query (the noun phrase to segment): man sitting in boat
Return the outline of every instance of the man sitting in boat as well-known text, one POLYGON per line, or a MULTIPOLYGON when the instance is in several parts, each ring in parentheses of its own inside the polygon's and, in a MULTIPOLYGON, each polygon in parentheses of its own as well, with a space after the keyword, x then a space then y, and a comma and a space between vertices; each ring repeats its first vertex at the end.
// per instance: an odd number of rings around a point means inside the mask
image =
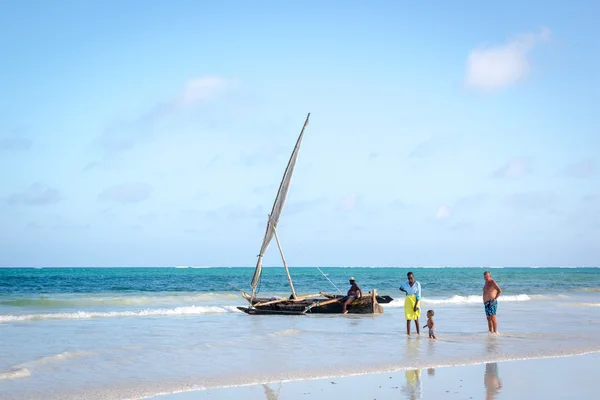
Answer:
POLYGON ((347 293, 346 297, 342 298, 343 304, 343 314, 347 314, 348 313, 347 309, 347 305, 349 304, 355 299, 362 297, 362 293, 361 289, 357 284, 354 278, 355 277, 350 277, 349 282, 351 286, 347 293))

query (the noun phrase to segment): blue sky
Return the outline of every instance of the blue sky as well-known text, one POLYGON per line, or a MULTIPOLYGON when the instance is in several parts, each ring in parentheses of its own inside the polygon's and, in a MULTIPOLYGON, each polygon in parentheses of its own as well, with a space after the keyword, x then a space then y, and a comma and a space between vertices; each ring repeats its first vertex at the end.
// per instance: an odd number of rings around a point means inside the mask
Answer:
MULTIPOLYGON (((4 1, 0 6, 0 222, 0 266, 254 265, 277 186, 307 112, 312 112, 287 204, 278 232, 290 265, 455 265, 600 265, 600 116, 596 110, 600 100, 599 2, 511 1, 486 6, 479 2, 351 1, 214 1, 132 1, 74 2, 4 1)), ((276 248, 271 247, 264 264, 280 265, 276 248)))

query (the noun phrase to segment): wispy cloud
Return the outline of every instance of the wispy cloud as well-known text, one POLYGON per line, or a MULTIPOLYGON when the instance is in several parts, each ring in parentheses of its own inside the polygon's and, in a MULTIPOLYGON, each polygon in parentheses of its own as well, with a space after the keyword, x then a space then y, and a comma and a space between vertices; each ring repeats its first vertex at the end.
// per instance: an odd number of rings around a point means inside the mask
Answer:
POLYGON ((506 203, 512 208, 516 210, 531 211, 535 211, 544 210, 552 212, 556 212, 560 197, 554 191, 529 191, 527 192, 515 193, 506 197, 506 203))
POLYGON ((491 91, 498 90, 515 83, 527 74, 530 69, 530 65, 529 54, 539 42, 549 40, 551 32, 548 28, 543 28, 537 33, 526 33, 518 35, 506 43, 494 46, 481 46, 472 50, 469 54, 467 61, 466 80, 467 86, 486 91, 491 91))
POLYGON ((30 230, 48 230, 46 229, 57 231, 81 231, 90 229, 91 225, 87 222, 83 222, 80 220, 74 220, 66 216, 60 215, 55 215, 46 218, 42 221, 32 221, 28 223, 25 227, 25 229, 30 230))
POLYGON ((409 205, 403 201, 399 199, 395 199, 389 203, 389 206, 395 209, 404 209, 409 208, 409 205))
POLYGON ((0 134, 0 152, 5 151, 24 151, 29 150, 32 146, 32 140, 19 134, 18 134, 17 130, 9 133, 4 134, 0 134))
POLYGON ((583 228, 584 232, 579 232, 580 235, 585 236, 593 236, 597 231, 597 227, 600 226, 600 196, 593 194, 588 194, 580 197, 580 202, 577 206, 570 209, 568 215, 565 220, 565 224, 570 228, 575 227, 580 230, 583 228))
POLYGON ((91 226, 89 223, 66 222, 62 221, 64 222, 58 222, 50 227, 52 230, 63 231, 76 231, 89 230, 91 226))
POLYGON ((464 221, 459 221, 457 222, 456 222, 450 226, 450 229, 456 231, 462 231, 469 230, 473 228, 473 224, 472 222, 464 221))
POLYGON ((9 204, 16 205, 39 206, 51 205, 59 202, 62 198, 60 192, 56 189, 48 187, 38 182, 33 184, 28 188, 22 191, 11 194, 5 201, 9 204))
POLYGON ((374 163, 377 159, 379 155, 376 152, 372 152, 367 155, 367 161, 370 163, 374 163))
POLYGON ((121 204, 136 203, 146 200, 150 197, 153 191, 153 187, 146 183, 126 183, 124 184, 114 185, 103 190, 98 196, 99 199, 106 201, 116 202, 121 204))
MULTIPOLYGON (((234 81, 217 75, 209 75, 188 80, 181 91, 171 98, 157 104, 134 119, 118 121, 111 124, 100 134, 95 143, 102 151, 105 158, 133 149, 141 142, 152 137, 156 131, 156 124, 180 112, 197 106, 213 99, 234 85, 234 81)), ((85 171, 103 163, 93 162, 85 166, 85 171)))
POLYGON ((600 197, 596 195, 592 194, 588 194, 583 196, 582 196, 581 200, 584 204, 591 205, 600 205, 600 197))
POLYGON ((496 178, 509 179, 517 179, 523 177, 531 172, 530 161, 525 157, 515 157, 507 162, 507 163, 492 173, 492 177, 496 178))
POLYGON ((328 202, 325 198, 319 198, 311 200, 290 202, 286 207, 284 211, 285 215, 289 216, 307 212, 313 210, 317 209, 328 202))
POLYGON ((435 219, 440 220, 444 220, 450 218, 451 214, 452 214, 451 209, 448 205, 443 205, 438 208, 438 209, 435 216, 435 219))
POLYGON ((423 158, 435 156, 454 148, 457 142, 455 139, 445 136, 436 136, 418 144, 412 151, 409 155, 410 158, 423 158))
POLYGON ((586 178, 592 176, 595 172, 596 167, 594 162, 591 158, 580 162, 572 163, 566 166, 561 172, 566 176, 574 178, 586 178))
POLYGON ((266 223, 268 213, 262 206, 248 207, 229 205, 206 211, 202 211, 198 215, 211 220, 220 222, 223 221, 232 221, 230 220, 238 221, 264 219, 266 223))
POLYGON ((247 166, 254 166, 263 163, 269 163, 275 160, 280 155, 284 153, 285 149, 274 141, 270 141, 251 152, 242 154, 241 159, 243 164, 247 166))
POLYGON ((456 200, 454 204, 453 208, 457 210, 465 210, 470 211, 481 207, 488 203, 492 197, 490 194, 484 193, 475 193, 468 195, 464 196, 456 200))
POLYGON ((360 201, 359 197, 356 193, 352 193, 344 196, 339 200, 338 205, 338 209, 342 211, 347 212, 354 211, 359 205, 360 201))
POLYGON ((494 196, 487 193, 482 193, 480 192, 464 196, 457 199, 452 206, 442 206, 438 211, 437 216, 437 220, 450 218, 455 221, 450 227, 450 229, 458 231, 473 229, 473 224, 472 220, 476 211, 490 202, 490 201, 494 196))
POLYGON ((274 195, 278 192, 277 191, 278 186, 274 184, 270 184, 268 185, 256 186, 251 189, 252 193, 256 194, 271 193, 274 195))

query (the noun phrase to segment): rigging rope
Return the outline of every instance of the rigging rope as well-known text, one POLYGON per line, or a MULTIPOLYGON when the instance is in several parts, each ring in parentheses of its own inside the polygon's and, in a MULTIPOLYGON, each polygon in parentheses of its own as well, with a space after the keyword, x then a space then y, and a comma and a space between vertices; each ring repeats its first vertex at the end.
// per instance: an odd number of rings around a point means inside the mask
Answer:
POLYGON ((296 246, 301 250, 305 257, 306 258, 308 259, 311 264, 315 265, 315 266, 319 271, 331 284, 339 293, 343 295, 344 293, 329 279, 328 275, 323 272, 316 263, 313 263, 308 256, 302 247, 296 242, 296 246))

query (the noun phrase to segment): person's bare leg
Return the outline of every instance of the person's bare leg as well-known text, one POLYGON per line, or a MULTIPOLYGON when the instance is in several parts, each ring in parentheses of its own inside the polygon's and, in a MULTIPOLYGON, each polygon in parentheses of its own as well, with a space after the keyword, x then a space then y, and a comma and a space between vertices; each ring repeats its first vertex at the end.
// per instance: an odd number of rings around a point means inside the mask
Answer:
POLYGON ((410 320, 408 320, 406 321, 407 325, 407 335, 410 336, 410 320))
POLYGON ((492 318, 491 316, 487 316, 488 327, 489 333, 492 333, 493 331, 492 318))
POLYGON ((493 315, 491 318, 491 322, 494 334, 495 333, 497 333, 497 322, 496 315, 493 315))
POLYGON ((416 329, 417 333, 417 335, 420 335, 420 328, 419 319, 416 319, 415 322, 416 329))
POLYGON ((351 299, 347 299, 343 304, 343 314, 347 314, 348 313, 347 309, 347 305, 353 300, 351 299))

